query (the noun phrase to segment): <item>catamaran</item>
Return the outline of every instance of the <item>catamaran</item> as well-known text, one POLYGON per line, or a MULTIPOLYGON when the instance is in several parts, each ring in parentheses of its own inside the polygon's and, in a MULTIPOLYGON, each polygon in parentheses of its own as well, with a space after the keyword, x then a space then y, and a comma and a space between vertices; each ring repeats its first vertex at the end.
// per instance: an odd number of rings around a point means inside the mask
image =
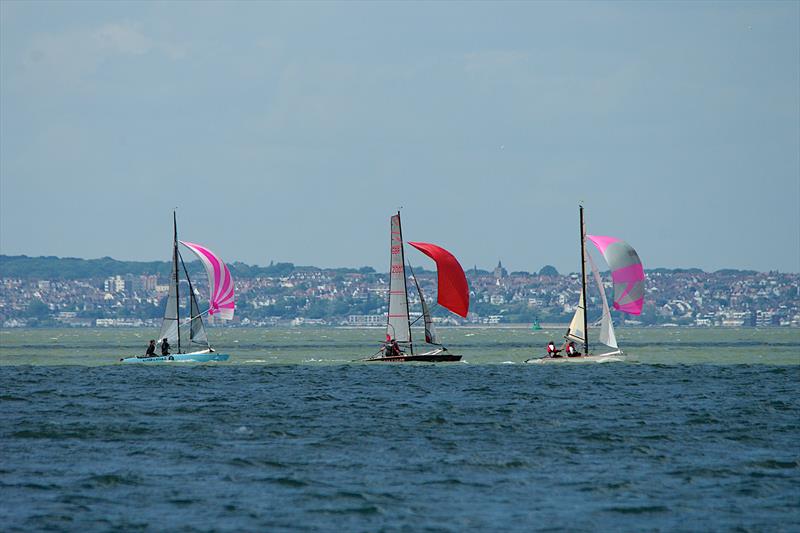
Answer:
POLYGON ((219 362, 228 360, 229 354, 219 354, 211 348, 202 318, 206 314, 228 320, 233 318, 235 306, 233 281, 228 267, 218 256, 202 245, 178 240, 176 218, 173 211, 173 254, 168 297, 164 316, 158 339, 159 346, 164 338, 175 351, 162 356, 134 356, 121 359, 122 363, 189 362, 219 362), (194 253, 202 263, 207 273, 210 291, 208 311, 200 312, 194 288, 179 249, 179 242, 194 253), (182 270, 188 287, 188 297, 189 316, 182 321, 180 313, 180 282, 179 275, 182 270))
MULTIPOLYGON (((431 348, 421 353, 415 353, 415 347, 411 334, 411 327, 413 323, 410 319, 407 285, 407 276, 400 216, 399 212, 390 218, 390 280, 386 339, 380 351, 365 361, 402 362, 436 362, 459 361, 463 356, 450 353, 444 345, 439 341, 428 306, 421 288, 410 266, 412 276, 421 303, 425 332, 425 343, 431 348)), ((437 264, 438 304, 460 316, 466 317, 469 309, 469 290, 463 269, 453 254, 434 244, 419 242, 409 242, 409 244, 433 259, 437 264)))
POLYGON ((564 337, 567 342, 574 342, 583 344, 583 353, 579 356, 548 356, 526 360, 526 363, 609 362, 625 361, 629 358, 618 346, 609 307, 600 273, 586 247, 587 238, 597 247, 610 267, 614 288, 614 308, 627 314, 640 315, 644 300, 644 273, 641 261, 637 253, 629 244, 615 237, 586 235, 583 206, 580 206, 581 264, 581 292, 578 305, 564 337), (590 352, 586 310, 586 269, 587 257, 596 286, 599 290, 602 307, 598 340, 604 347, 597 353, 590 352))

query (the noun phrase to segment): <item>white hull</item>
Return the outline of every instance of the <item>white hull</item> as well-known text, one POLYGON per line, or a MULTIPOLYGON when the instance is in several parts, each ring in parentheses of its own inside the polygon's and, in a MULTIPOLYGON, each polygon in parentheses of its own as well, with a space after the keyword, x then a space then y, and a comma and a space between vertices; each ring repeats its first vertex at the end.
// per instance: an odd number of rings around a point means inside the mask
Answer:
POLYGON ((634 360, 629 356, 620 351, 608 352, 610 353, 573 357, 544 357, 526 360, 525 362, 531 364, 550 364, 573 363, 595 363, 626 362, 634 360))
POLYGON ((161 356, 149 357, 137 356, 120 359, 122 363, 130 364, 159 363, 177 362, 192 363, 219 362, 223 362, 228 360, 229 354, 222 354, 209 350, 201 350, 203 351, 181 354, 174 354, 167 356, 161 356))

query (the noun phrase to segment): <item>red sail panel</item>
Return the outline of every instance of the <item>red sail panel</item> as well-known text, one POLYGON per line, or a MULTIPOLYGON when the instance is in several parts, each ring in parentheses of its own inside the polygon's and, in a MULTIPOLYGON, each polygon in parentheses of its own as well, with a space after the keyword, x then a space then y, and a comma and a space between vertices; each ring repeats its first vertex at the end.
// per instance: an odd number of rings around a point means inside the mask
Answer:
POLYGON ((464 271, 456 258, 448 251, 434 244, 418 242, 408 242, 409 245, 413 246, 433 259, 437 263, 438 286, 438 303, 458 315, 466 318, 469 308, 469 291, 464 271))

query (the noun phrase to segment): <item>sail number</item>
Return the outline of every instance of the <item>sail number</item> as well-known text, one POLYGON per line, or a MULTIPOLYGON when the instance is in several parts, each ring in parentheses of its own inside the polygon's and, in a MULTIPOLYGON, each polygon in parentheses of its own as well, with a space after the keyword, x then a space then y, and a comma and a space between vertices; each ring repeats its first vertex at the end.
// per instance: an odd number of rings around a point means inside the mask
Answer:
POLYGON ((391 268, 391 273, 403 273, 403 265, 392 265, 391 268))
POLYGON ((401 247, 399 246, 392 246, 391 249, 391 253, 392 255, 396 255, 400 253, 401 249, 401 247))

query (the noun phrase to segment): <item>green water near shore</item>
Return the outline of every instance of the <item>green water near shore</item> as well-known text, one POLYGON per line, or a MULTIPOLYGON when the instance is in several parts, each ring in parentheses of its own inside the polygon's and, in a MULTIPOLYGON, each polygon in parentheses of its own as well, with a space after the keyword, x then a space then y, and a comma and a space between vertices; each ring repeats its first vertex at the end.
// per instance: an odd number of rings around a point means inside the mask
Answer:
MULTIPOLYGON (((705 363, 728 364, 800 364, 800 329, 764 329, 748 328, 722 329, 674 328, 619 328, 616 332, 621 349, 643 364, 682 364, 705 363)), ((208 333, 217 352, 230 354, 229 364, 341 364, 373 354, 379 347, 383 334, 382 329, 314 328, 211 328, 208 333)), ((96 365, 117 364, 119 358, 143 353, 148 341, 156 332, 145 328, 108 328, 74 329, 0 329, 0 365, 96 365)), ((563 329, 546 328, 534 331, 523 327, 486 328, 443 328, 439 334, 452 353, 462 354, 464 362, 470 364, 498 364, 521 363, 526 359, 542 355, 546 343, 552 339, 559 342, 563 329)))

